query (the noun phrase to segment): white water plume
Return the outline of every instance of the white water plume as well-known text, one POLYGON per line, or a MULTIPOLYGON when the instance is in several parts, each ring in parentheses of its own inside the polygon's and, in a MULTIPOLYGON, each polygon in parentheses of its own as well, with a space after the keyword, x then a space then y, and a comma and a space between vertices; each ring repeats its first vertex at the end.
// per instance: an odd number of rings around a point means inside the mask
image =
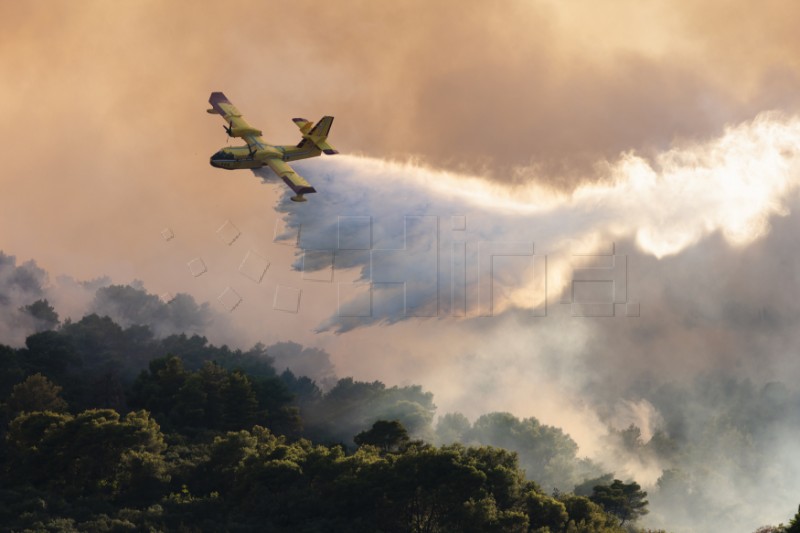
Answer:
MULTIPOLYGON (((507 187, 480 178, 433 170, 411 163, 398 163, 353 156, 326 158, 323 165, 307 163, 299 170, 308 175, 320 193, 310 197, 311 204, 296 209, 285 197, 281 206, 290 225, 302 227, 302 249, 336 249, 344 231, 338 225, 342 216, 370 217, 372 253, 340 260, 338 267, 360 267, 363 280, 369 281, 377 249, 402 249, 407 245, 403 217, 438 216, 437 228, 420 247, 439 247, 438 272, 434 278, 424 271, 430 263, 396 262, 382 277, 400 280, 432 279, 423 289, 405 297, 405 309, 431 307, 441 285, 450 283, 450 245, 462 238, 448 227, 449 216, 463 216, 467 226, 464 232, 468 316, 477 314, 478 267, 481 243, 531 243, 537 256, 547 255, 547 283, 551 298, 566 287, 574 264, 570 255, 600 253, 615 241, 634 240, 640 250, 657 258, 674 255, 718 231, 732 246, 745 246, 769 231, 769 217, 788 214, 788 195, 797 188, 800 119, 768 113, 726 130, 719 138, 680 145, 658 155, 650 161, 634 153, 623 153, 617 161, 596 165, 602 174, 598 183, 580 187, 569 194, 557 193, 538 185, 507 187)), ((494 312, 515 308, 532 309, 541 304, 545 293, 532 288, 533 282, 526 282, 495 297, 494 312)), ((344 330, 376 320, 342 321, 334 317, 323 327, 344 330)), ((402 297, 387 294, 387 300, 402 297)))

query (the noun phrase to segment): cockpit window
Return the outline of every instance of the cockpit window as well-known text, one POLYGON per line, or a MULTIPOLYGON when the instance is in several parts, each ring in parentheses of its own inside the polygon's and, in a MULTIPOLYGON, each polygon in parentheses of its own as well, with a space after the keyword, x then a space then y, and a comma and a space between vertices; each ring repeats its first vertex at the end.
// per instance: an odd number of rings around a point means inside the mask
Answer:
POLYGON ((218 152, 213 155, 211 159, 214 160, 234 160, 235 158, 233 154, 225 151, 226 150, 219 150, 218 152))

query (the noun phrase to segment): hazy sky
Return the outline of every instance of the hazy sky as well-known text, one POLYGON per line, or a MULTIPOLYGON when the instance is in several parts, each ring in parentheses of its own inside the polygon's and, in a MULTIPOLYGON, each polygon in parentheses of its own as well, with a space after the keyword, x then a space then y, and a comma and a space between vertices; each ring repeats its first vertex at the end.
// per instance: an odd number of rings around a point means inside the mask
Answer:
POLYGON ((418 158, 439 168, 477 173, 501 181, 537 181, 562 187, 598 177, 592 165, 634 148, 645 155, 684 142, 716 136, 725 124, 741 122, 767 109, 796 110, 799 39, 793 23, 798 7, 792 2, 770 2, 755 11, 748 2, 605 2, 510 1, 492 10, 483 2, 345 2, 327 6, 314 2, 194 2, 191 8, 166 2, 65 2, 35 1, 0 6, 0 108, 3 113, 2 141, 7 155, 1 178, 3 197, 0 228, 4 248, 78 275, 92 275, 112 266, 137 274, 149 223, 156 229, 167 217, 243 208, 250 202, 272 205, 256 194, 241 194, 247 178, 221 173, 207 166, 207 156, 226 141, 220 123, 202 112, 210 90, 224 90, 274 142, 293 142, 296 135, 291 116, 337 116, 333 137, 339 150, 382 158, 418 158), (122 258, 133 247, 138 257, 122 258))
MULTIPOLYGON (((563 427, 591 454, 607 422, 629 424, 641 379, 678 380, 703 372, 730 371, 762 381, 800 374, 796 358, 796 225, 800 91, 800 6, 796 2, 696 1, 421 1, 270 2, 32 1, 0 5, 0 138, 5 156, 0 174, 0 249, 22 261, 34 259, 51 274, 87 279, 109 274, 118 283, 140 278, 154 294, 188 292, 222 312, 242 297, 229 319, 246 342, 291 340, 330 351, 340 374, 395 383, 421 383, 433 391, 442 411, 459 409, 472 416, 491 410, 508 410, 563 427), (339 284, 375 275, 375 254, 337 253, 334 273, 291 270, 304 264, 325 265, 342 227, 370 220, 372 248, 402 249, 405 215, 436 218, 439 286, 451 288, 452 251, 463 245, 466 319, 452 317, 451 291, 439 291, 442 318, 341 319, 336 305, 351 302, 359 287, 339 284), (345 156, 307 161, 297 167, 320 191, 302 205, 287 203, 281 183, 263 184, 248 171, 229 172, 209 167, 208 157, 227 142, 220 118, 204 113, 210 91, 223 91, 270 142, 291 144, 299 138, 291 117, 336 116, 330 140, 345 156), (606 252, 614 243, 617 256, 627 256, 627 296, 615 309, 624 316, 628 303, 639 303, 639 316, 573 320, 558 302, 571 273, 569 254, 606 252), (524 291, 498 288, 496 318, 480 319, 480 242, 531 242, 537 255, 546 254, 550 317, 531 326, 527 312, 542 303, 529 283, 524 291), (206 272, 194 277, 187 263, 200 258, 206 272), (299 249, 284 229, 300 232, 299 249), (301 254, 303 248, 321 249, 318 255, 301 254)), ((392 268, 423 269, 413 260, 400 264, 386 254, 382 281, 400 280, 392 268)), ((374 309, 395 309, 401 295, 386 288, 373 299, 374 309)), ((512 259, 495 273, 527 280, 531 274, 512 259)), ((401 301, 427 305, 425 284, 401 301)))

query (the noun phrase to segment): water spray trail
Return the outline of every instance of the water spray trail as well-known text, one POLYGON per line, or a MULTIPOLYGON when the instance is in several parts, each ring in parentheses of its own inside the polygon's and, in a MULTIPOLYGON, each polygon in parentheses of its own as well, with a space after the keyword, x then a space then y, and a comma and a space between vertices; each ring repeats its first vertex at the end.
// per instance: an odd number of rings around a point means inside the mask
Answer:
MULTIPOLYGON (((570 253, 592 253, 611 242, 632 239, 642 251, 659 258, 675 254, 718 231, 731 245, 746 246, 769 230, 769 218, 788 213, 788 195, 797 189, 800 136, 800 119, 766 112, 753 120, 727 129, 719 138, 674 147, 649 161, 634 153, 624 153, 618 160, 597 165, 601 174, 594 184, 581 186, 570 194, 558 193, 538 185, 509 187, 477 177, 433 170, 417 165, 348 156, 326 159, 324 166, 308 166, 303 169, 320 192, 314 199, 314 209, 293 210, 284 197, 282 207, 290 224, 318 230, 304 235, 304 248, 332 248, 331 236, 336 234, 335 223, 341 215, 369 215, 377 228, 384 220, 402 221, 405 215, 465 215, 467 220, 467 262, 477 261, 478 249, 469 243, 535 241, 537 253, 548 254, 548 283, 557 289, 566 286, 572 267, 570 253)), ((541 304, 542 296, 532 295, 531 287, 524 285, 507 293, 497 310, 513 307, 532 308, 541 304)), ((365 280, 369 278, 367 259, 359 265, 365 280)), ((477 275, 467 275, 468 286, 478 284, 477 275)))

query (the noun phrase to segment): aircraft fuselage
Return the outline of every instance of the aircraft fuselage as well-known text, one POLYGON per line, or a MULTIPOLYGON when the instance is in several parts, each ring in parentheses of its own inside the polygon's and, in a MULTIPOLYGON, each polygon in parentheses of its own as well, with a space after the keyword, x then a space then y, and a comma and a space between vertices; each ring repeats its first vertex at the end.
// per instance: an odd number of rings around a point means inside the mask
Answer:
POLYGON ((285 161, 291 161, 318 156, 322 152, 314 146, 301 148, 294 146, 273 146, 253 139, 254 145, 258 147, 254 152, 249 146, 224 147, 210 157, 210 164, 215 167, 229 170, 258 168, 264 166, 268 166, 267 160, 274 159, 285 161))
POLYGON ((215 167, 229 170, 258 168, 268 164, 262 159, 256 159, 257 153, 253 154, 246 146, 241 147, 235 147, 223 148, 211 156, 210 160, 210 164, 215 167))

